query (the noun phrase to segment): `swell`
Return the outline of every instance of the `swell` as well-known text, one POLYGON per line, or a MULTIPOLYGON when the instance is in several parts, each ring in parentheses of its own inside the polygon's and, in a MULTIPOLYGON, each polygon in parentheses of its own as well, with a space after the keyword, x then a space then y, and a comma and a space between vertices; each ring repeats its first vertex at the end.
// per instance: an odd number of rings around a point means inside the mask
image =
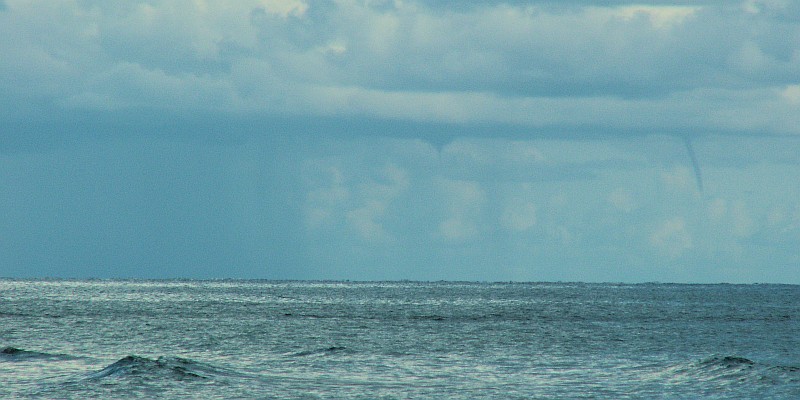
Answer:
POLYGON ((666 370, 672 380, 688 380, 724 383, 754 383, 777 384, 800 382, 800 366, 771 364, 754 361, 750 359, 738 356, 730 355, 726 356, 714 356, 692 362, 674 366, 666 370))
POLYGON ((124 379, 129 378, 160 379, 191 380, 205 380, 223 376, 232 376, 237 374, 227 369, 200 362, 185 358, 170 356, 162 356, 155 359, 133 355, 129 355, 97 371, 84 376, 84 380, 124 379))
POLYGON ((346 347, 338 346, 331 346, 331 347, 315 349, 311 350, 303 351, 291 354, 291 356, 295 357, 318 356, 322 356, 349 352, 346 347))
POLYGON ((42 360, 52 360, 56 361, 63 360, 73 360, 81 358, 69 355, 56 353, 50 353, 28 350, 10 346, 0 349, 0 360, 5 361, 19 361, 42 360))

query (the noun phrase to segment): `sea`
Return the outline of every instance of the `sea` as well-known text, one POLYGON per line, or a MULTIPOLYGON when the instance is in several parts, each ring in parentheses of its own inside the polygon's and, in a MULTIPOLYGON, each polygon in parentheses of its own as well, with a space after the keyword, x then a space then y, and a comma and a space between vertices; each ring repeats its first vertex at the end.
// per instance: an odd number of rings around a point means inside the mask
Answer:
POLYGON ((800 399, 800 286, 764 284, 740 285, 453 282, 372 282, 216 280, 28 280, 0 279, 0 399, 15 399, 509 399, 800 399))

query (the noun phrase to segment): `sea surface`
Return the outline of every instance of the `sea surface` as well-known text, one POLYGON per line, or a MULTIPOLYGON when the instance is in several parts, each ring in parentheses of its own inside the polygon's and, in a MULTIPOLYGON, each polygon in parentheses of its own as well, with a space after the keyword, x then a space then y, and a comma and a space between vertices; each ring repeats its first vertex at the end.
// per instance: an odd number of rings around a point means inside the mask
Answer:
POLYGON ((633 398, 800 399, 800 285, 724 285, 533 283, 399 282, 158 281, 138 280, 0 280, 0 398, 103 398, 428 399, 633 398))

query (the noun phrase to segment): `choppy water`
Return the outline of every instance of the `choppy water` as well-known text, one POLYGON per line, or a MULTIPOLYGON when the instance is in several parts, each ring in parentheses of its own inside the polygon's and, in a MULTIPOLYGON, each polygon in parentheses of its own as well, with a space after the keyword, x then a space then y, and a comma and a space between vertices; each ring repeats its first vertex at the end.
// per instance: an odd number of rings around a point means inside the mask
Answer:
POLYGON ((726 285, 494 283, 195 281, 36 281, 0 280, 0 398, 465 398, 800 398, 800 285, 726 285))

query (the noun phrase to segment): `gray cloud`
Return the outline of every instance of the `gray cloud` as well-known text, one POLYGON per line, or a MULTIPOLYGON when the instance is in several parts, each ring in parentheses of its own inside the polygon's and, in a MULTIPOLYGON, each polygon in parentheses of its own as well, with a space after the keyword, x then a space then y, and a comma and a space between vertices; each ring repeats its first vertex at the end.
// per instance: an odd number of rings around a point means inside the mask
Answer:
POLYGON ((795 25, 753 24, 753 20, 767 22, 774 17, 765 11, 756 15, 739 8, 715 6, 625 6, 609 8, 570 5, 569 12, 555 12, 543 9, 498 5, 439 13, 423 7, 379 9, 349 3, 321 14, 310 14, 309 20, 295 19, 276 25, 271 19, 259 25, 265 41, 282 43, 289 26, 298 25, 314 33, 305 35, 314 40, 301 40, 279 49, 289 50, 294 56, 273 53, 278 64, 284 63, 304 80, 317 75, 321 66, 331 82, 383 90, 480 91, 519 96, 599 96, 648 97, 700 88, 742 88, 765 81, 786 85, 797 72, 797 63, 791 62, 791 45, 782 40, 788 31, 797 31, 795 25))
MULTIPOLYGON (((215 113, 228 121, 319 118, 348 119, 431 124, 418 135, 437 143, 436 124, 456 124, 445 136, 492 136, 499 132, 519 130, 522 137, 599 132, 608 136, 649 133, 722 133, 797 134, 797 113, 791 112, 800 101, 796 43, 786 39, 798 33, 797 6, 765 2, 734 4, 728 2, 670 3, 642 6, 625 2, 585 3, 484 3, 464 7, 435 3, 287 2, 242 2, 233 7, 204 9, 192 2, 106 3, 65 3, 53 8, 24 3, 2 14, 0 49, 6 56, 0 64, 4 125, 42 113, 53 119, 117 111, 153 110, 157 115, 199 115, 198 122, 215 113)), ((369 124, 349 132, 364 134, 369 124)))

